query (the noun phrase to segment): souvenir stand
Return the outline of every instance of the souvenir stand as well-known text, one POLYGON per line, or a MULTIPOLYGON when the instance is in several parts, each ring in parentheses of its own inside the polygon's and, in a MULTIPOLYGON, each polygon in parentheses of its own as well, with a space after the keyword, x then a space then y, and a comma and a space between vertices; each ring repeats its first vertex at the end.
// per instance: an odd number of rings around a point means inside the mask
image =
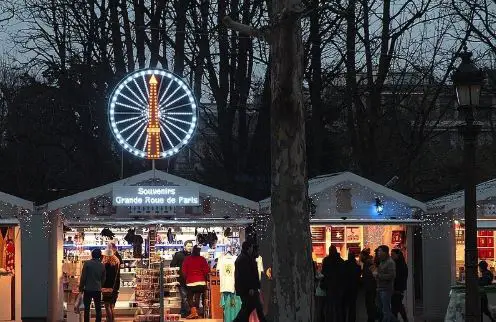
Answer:
MULTIPOLYGON (((424 317, 431 319, 444 319, 447 314, 456 316, 455 312, 447 312, 448 308, 461 307, 460 305, 449 304, 452 299, 459 298, 463 303, 464 297, 449 296, 457 292, 451 292, 452 288, 456 291, 464 284, 465 277, 464 266, 465 235, 464 226, 464 191, 459 191, 443 197, 427 202, 427 212, 425 220, 427 227, 433 227, 428 234, 424 234, 423 241, 424 271, 429 272, 424 279, 424 317)), ((489 268, 494 274, 496 267, 495 239, 496 235, 496 179, 494 179, 477 185, 477 220, 478 260, 484 260, 489 264, 489 268)), ((488 296, 490 305, 496 304, 496 294, 492 291, 488 296)))
POLYGON ((29 239, 31 220, 34 206, 31 202, 0 192, 0 300, 0 321, 21 321, 24 312, 22 306, 22 283, 27 282, 30 277, 28 274, 23 282, 22 277, 24 269, 23 260, 27 261, 21 251, 23 245, 25 240, 29 239))
MULTIPOLYGON (((115 243, 123 260, 120 272, 121 280, 119 297, 116 306, 116 315, 126 321, 153 321, 160 319, 161 309, 166 320, 179 320, 180 300, 177 285, 178 270, 169 265, 175 252, 182 250, 184 242, 190 240, 203 246, 202 253, 214 269, 218 259, 228 252, 239 250, 244 234, 244 228, 252 222, 254 213, 258 213, 258 203, 157 170, 152 170, 104 186, 63 198, 45 205, 44 211, 49 215, 51 223, 51 253, 56 256, 56 267, 52 267, 50 282, 52 291, 58 290, 50 304, 51 311, 57 314, 53 321, 66 315, 68 322, 79 319, 72 307, 77 291, 78 279, 84 260, 89 259, 91 249, 107 247, 108 242, 115 243), (196 206, 115 206, 116 202, 132 201, 139 197, 128 194, 138 188, 140 193, 165 192, 175 191, 177 198, 185 200, 195 194, 199 197, 196 206)), ((209 287, 203 302, 203 311, 207 317, 222 319, 222 312, 219 318, 220 296, 216 287, 209 287)), ((218 273, 213 269, 210 283, 218 284, 215 280, 218 273)))
MULTIPOLYGON (((413 234, 415 226, 421 225, 421 220, 415 219, 425 208, 425 204, 386 187, 349 172, 344 172, 335 174, 319 176, 309 180, 308 185, 308 193, 311 200, 311 213, 312 255, 319 268, 331 245, 336 246, 342 258, 346 259, 350 251, 357 255, 363 248, 370 248, 373 255, 374 249, 383 244, 388 245, 390 249, 400 248, 405 255, 409 269, 408 284, 404 302, 411 320, 414 314, 414 285, 413 281, 414 263, 414 243, 413 234)), ((261 245, 263 258, 270 259, 271 240, 268 235, 271 230, 269 215, 260 215, 256 221, 257 229, 261 245)), ((365 321, 367 317, 362 294, 358 298, 357 321, 365 321)), ((270 197, 260 202, 261 213, 270 214, 270 197)), ((264 291, 269 292, 270 288, 265 284, 264 291)), ((270 267, 272 263, 266 262, 265 267, 270 267)), ((278 272, 272 272, 275 278, 278 272)))

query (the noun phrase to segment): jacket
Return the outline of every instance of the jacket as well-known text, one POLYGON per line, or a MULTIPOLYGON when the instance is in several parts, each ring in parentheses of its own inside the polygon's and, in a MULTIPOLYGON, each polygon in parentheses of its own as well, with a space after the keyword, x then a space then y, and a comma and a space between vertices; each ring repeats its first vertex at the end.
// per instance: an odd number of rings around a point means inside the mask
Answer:
POLYGON ((372 258, 368 258, 363 264, 362 275, 362 280, 364 287, 366 291, 371 291, 375 292, 377 288, 377 285, 376 280, 373 275, 372 270, 373 266, 374 266, 372 258))
POLYGON ((328 256, 324 258, 322 265, 322 273, 324 276, 323 283, 329 295, 331 292, 335 294, 343 291, 343 282, 342 277, 344 265, 344 261, 339 254, 334 254, 328 256))
POLYGON ((358 292, 359 285, 361 272, 361 268, 355 260, 346 260, 343 265, 343 282, 345 287, 344 289, 346 294, 354 294, 358 292))
POLYGON ((179 267, 179 276, 178 280, 180 284, 184 286, 186 283, 182 269, 183 263, 186 257, 191 255, 190 254, 183 250, 175 253, 172 260, 170 264, 171 267, 179 267))
POLYGON ((121 282, 121 267, 123 267, 123 261, 121 255, 117 252, 115 252, 114 255, 118 258, 119 262, 119 268, 117 273, 116 286, 115 290, 118 291, 119 291, 121 282))
POLYGON ((494 277, 491 271, 487 270, 483 271, 480 278, 479 276, 479 286, 487 286, 492 285, 492 280, 493 282, 494 277))
POLYGON ((250 290, 258 291, 261 287, 260 278, 256 261, 254 258, 245 252, 242 252, 238 257, 235 262, 235 286, 236 294, 240 296, 244 296, 248 295, 250 290))
POLYGON ((380 290, 387 291, 394 291, 394 282, 396 275, 396 266, 394 262, 390 256, 385 260, 380 262, 379 266, 377 268, 377 274, 376 278, 377 284, 377 290, 382 291, 380 290))
POLYGON ((185 278, 186 285, 201 282, 206 282, 208 275, 210 271, 210 267, 207 262, 205 258, 201 256, 187 256, 184 260, 182 267, 182 272, 185 278))
POLYGON ((117 282, 119 282, 118 279, 119 274, 120 270, 120 263, 117 256, 113 256, 111 257, 110 258, 110 262, 108 262, 104 264, 105 270, 105 282, 104 282, 102 287, 105 288, 110 288, 117 292, 118 288, 119 290, 117 282))
POLYGON ((98 260, 92 259, 84 263, 80 279, 79 288, 79 292, 88 291, 93 291, 100 292, 103 284, 104 284, 106 278, 105 269, 104 265, 98 260))
POLYGON ((403 262, 395 261, 396 266, 396 276, 394 282, 394 291, 400 292, 404 292, 407 288, 408 270, 407 264, 403 262))

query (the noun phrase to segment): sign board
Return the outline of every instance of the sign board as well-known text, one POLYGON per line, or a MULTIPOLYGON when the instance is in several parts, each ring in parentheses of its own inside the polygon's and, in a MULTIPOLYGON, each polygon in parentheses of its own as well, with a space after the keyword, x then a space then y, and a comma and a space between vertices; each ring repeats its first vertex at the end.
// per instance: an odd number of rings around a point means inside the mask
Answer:
POLYGON ((193 187, 179 186, 115 186, 113 189, 113 195, 112 202, 113 206, 124 206, 128 207, 137 206, 200 206, 199 190, 193 187))

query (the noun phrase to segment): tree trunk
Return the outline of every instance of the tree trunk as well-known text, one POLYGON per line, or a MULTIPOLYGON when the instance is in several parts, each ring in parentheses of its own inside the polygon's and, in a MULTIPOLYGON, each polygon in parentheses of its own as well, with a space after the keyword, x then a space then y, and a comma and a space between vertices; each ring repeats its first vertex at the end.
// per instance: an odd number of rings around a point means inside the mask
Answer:
POLYGON ((109 0, 110 22, 111 29, 110 27, 112 42, 113 43, 114 63, 116 72, 116 76, 123 76, 126 72, 126 65, 124 56, 123 45, 121 35, 119 19, 118 10, 119 4, 119 0, 109 0))
POLYGON ((174 73, 183 77, 184 69, 185 45, 186 37, 186 27, 187 17, 186 15, 190 0, 176 0, 174 4, 175 11, 177 16, 176 21, 175 49, 174 56, 174 73))
POLYGON ((322 54, 320 28, 320 11, 318 10, 319 0, 313 0, 312 6, 314 9, 310 17, 310 34, 309 39, 311 43, 311 70, 310 93, 310 97, 312 109, 311 119, 312 129, 312 154, 310 171, 310 175, 313 176, 321 174, 321 158, 322 154, 324 130, 322 116, 322 100, 321 96, 322 86, 322 76, 321 59, 322 54))
MULTIPOLYGON (((307 179, 304 108, 302 94, 303 68, 303 57, 302 32, 300 19, 290 16, 275 26, 271 35, 271 87, 272 93, 271 116, 271 211, 273 222, 273 253, 274 321, 287 322, 312 321, 314 289, 309 222, 309 214, 307 206, 307 179)), ((287 0, 272 0, 274 13, 282 12, 286 9, 290 10, 295 1, 287 0)))
POLYGON ((146 37, 144 16, 145 12, 144 4, 144 0, 133 0, 134 9, 135 17, 136 42, 136 48, 139 68, 145 68, 146 61, 145 54, 145 39, 146 37))
POLYGON ((134 54, 134 45, 132 37, 131 26, 128 13, 129 9, 127 5, 127 0, 121 0, 121 10, 123 18, 123 25, 125 40, 127 67, 128 71, 132 71, 135 69, 134 54))

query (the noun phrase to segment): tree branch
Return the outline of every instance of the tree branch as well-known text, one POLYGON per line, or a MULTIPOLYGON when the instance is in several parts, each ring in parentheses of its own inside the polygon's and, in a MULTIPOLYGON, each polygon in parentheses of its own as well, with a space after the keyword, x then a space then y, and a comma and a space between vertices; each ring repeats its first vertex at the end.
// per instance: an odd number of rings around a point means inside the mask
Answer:
POLYGON ((270 32, 268 26, 264 26, 258 29, 235 21, 230 17, 226 15, 223 19, 224 25, 230 29, 234 30, 242 34, 252 37, 260 38, 269 41, 270 39, 270 32))

